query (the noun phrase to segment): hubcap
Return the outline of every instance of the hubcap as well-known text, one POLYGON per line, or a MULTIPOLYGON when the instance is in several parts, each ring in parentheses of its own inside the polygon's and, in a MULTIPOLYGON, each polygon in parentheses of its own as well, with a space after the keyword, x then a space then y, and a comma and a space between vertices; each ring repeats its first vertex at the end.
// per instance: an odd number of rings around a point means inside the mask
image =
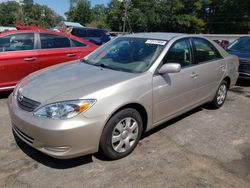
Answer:
POLYGON ((226 97, 227 88, 225 84, 222 84, 219 89, 217 95, 217 103, 220 105, 223 103, 226 97))
POLYGON ((120 153, 126 152, 128 150, 133 146, 136 141, 138 137, 138 133, 139 129, 137 121, 134 118, 128 117, 123 119, 118 123, 117 123, 113 131, 112 136, 112 141, 111 139, 113 149, 117 152, 120 153))

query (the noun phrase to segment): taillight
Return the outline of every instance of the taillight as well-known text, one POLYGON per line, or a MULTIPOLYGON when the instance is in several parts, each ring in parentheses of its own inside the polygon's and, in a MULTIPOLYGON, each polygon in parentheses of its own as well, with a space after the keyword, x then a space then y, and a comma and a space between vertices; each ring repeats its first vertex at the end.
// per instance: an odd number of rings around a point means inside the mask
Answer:
POLYGON ((236 68, 239 73, 240 60, 238 57, 236 63, 236 68))

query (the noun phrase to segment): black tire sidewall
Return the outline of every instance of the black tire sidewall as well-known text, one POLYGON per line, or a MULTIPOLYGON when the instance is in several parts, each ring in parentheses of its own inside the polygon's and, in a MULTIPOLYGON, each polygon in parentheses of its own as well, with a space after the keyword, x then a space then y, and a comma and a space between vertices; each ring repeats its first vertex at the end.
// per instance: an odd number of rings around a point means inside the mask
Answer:
POLYGON ((137 145, 140 139, 142 133, 143 125, 142 119, 138 111, 134 109, 130 108, 126 109, 124 109, 118 112, 110 118, 103 130, 103 131, 100 142, 100 152, 108 159, 114 160, 119 159, 125 157, 131 153, 137 145), (120 153, 117 152, 113 149, 111 140, 112 138, 112 134, 115 127, 122 119, 126 118, 129 117, 133 118, 137 121, 138 125, 138 137, 133 146, 128 150, 126 152, 120 153))

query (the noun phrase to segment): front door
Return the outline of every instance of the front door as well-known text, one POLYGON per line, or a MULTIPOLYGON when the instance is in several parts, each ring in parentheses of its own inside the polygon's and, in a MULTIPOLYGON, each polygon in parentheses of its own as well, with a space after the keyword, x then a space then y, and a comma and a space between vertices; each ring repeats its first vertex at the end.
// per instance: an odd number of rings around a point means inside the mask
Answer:
POLYGON ((178 73, 167 73, 163 75, 155 75, 153 78, 153 122, 156 123, 160 122, 171 116, 175 115, 177 113, 189 108, 196 103, 197 87, 197 78, 196 67, 194 63, 190 39, 187 38, 176 41, 172 46, 164 58, 163 63, 177 63, 181 64, 182 70, 178 73))

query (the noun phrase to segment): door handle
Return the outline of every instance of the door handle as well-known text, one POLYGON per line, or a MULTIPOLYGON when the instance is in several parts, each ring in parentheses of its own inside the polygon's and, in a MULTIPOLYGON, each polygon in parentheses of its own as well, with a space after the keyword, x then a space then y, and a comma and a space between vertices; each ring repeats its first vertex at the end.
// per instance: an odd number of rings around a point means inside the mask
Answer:
POLYGON ((71 53, 67 54, 67 57, 75 57, 77 55, 74 53, 71 53))
POLYGON ((24 61, 33 61, 37 60, 37 58, 33 57, 29 58, 25 58, 24 61))
POLYGON ((198 76, 198 74, 194 72, 189 76, 192 78, 197 78, 198 76))
POLYGON ((225 67, 225 65, 223 64, 219 66, 221 67, 220 68, 224 69, 225 67))

